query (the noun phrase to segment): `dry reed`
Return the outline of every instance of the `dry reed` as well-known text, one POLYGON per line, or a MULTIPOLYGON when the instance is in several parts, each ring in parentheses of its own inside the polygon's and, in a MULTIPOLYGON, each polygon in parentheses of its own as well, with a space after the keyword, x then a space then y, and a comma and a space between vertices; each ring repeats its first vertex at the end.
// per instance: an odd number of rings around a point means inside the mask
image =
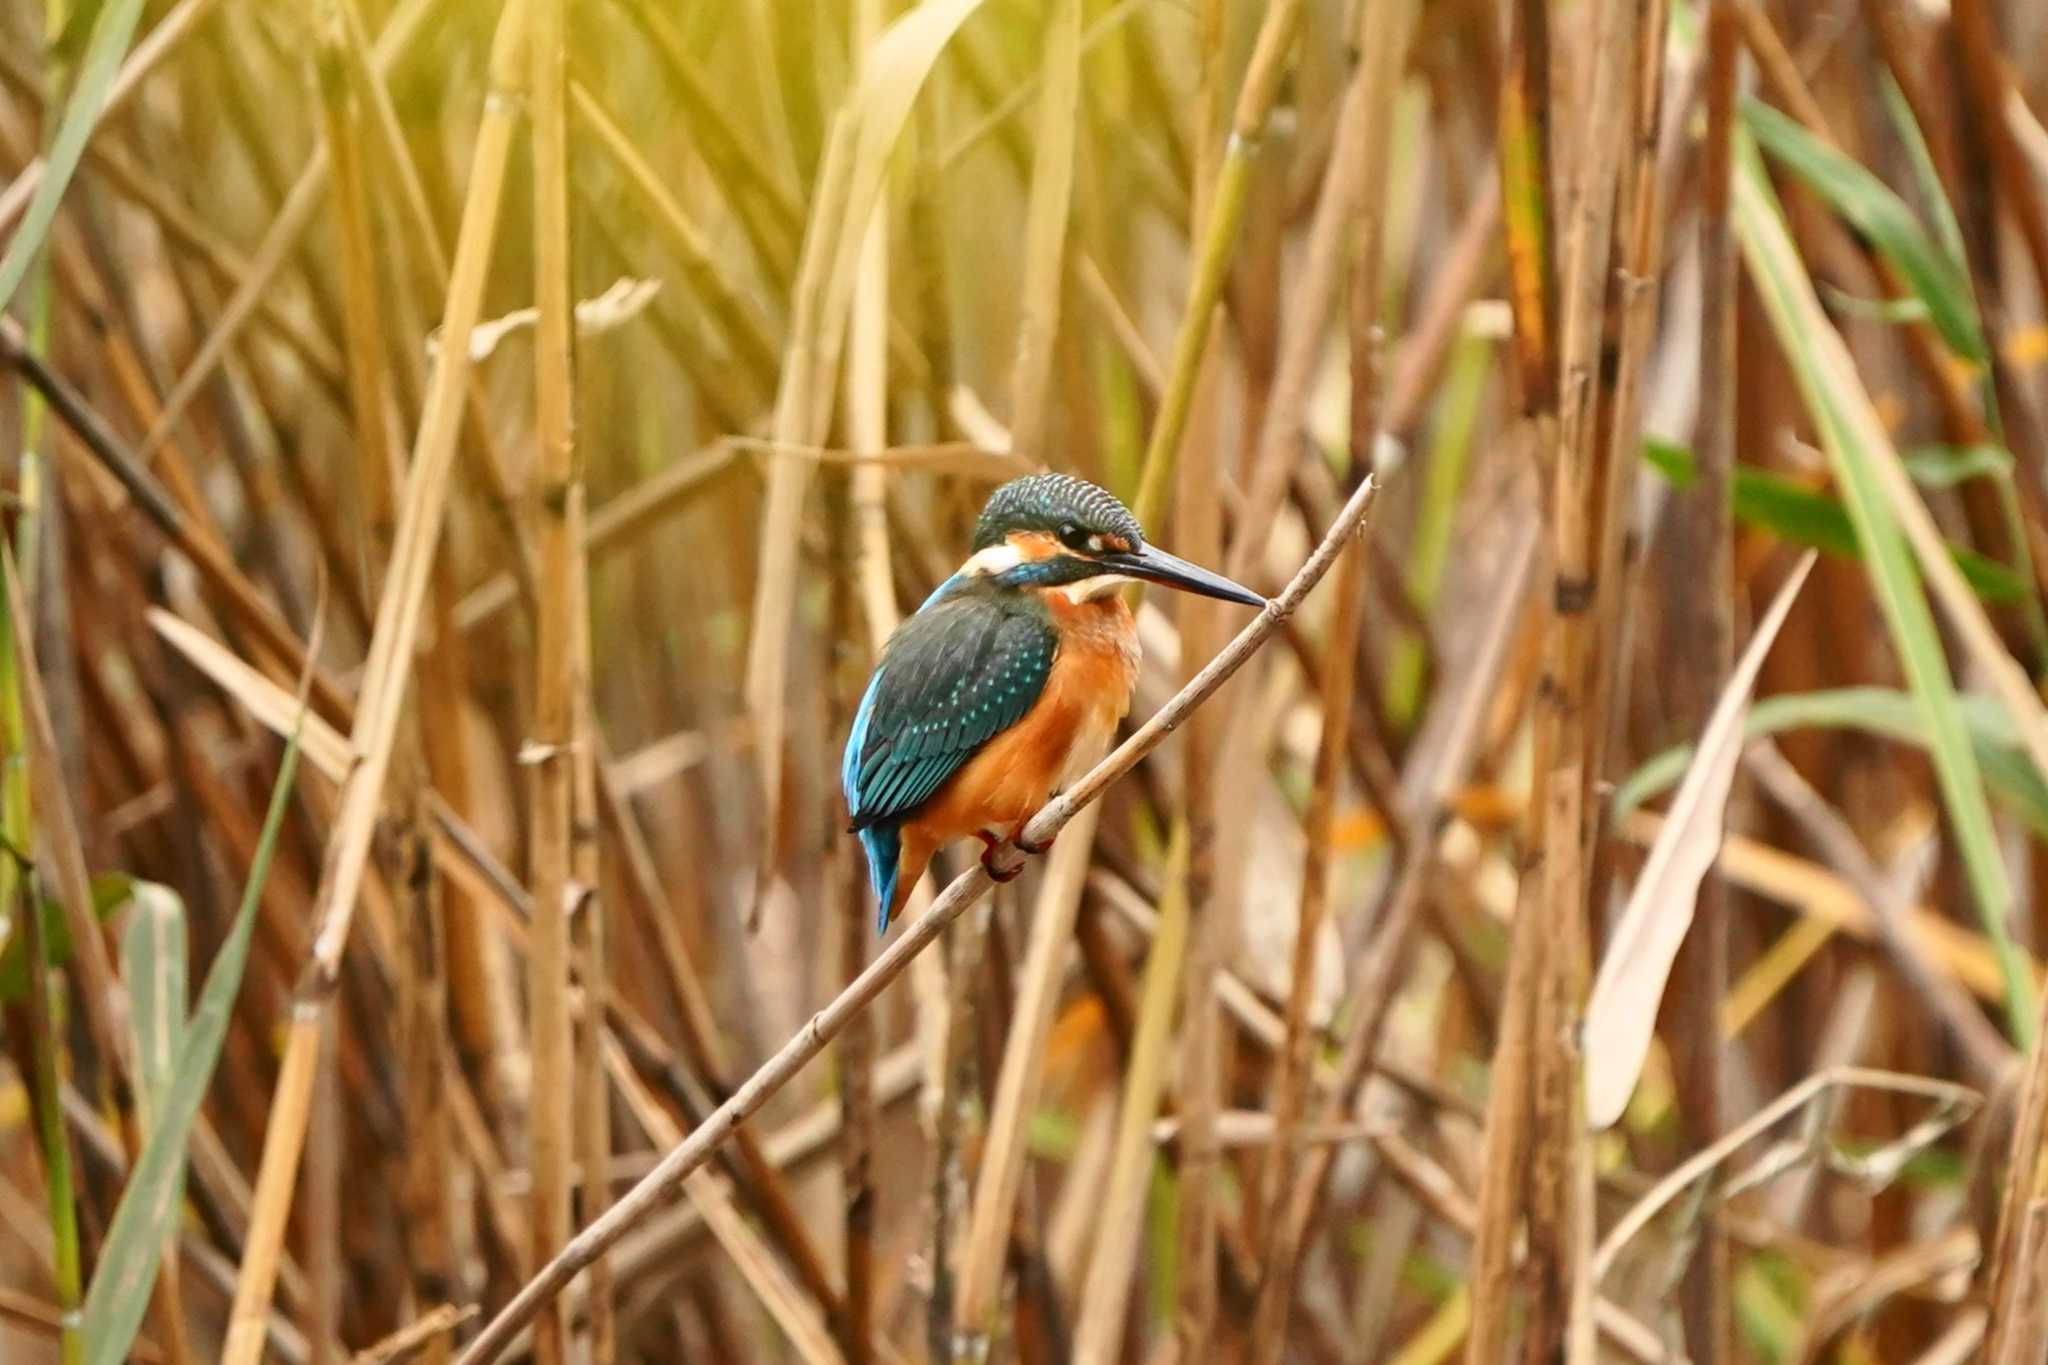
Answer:
POLYGON ((1105 1361, 2030 1359, 2048 1321, 2048 1062, 2039 1043, 2048 829, 2048 160, 2048 22, 2023 0, 1795 5, 1748 0, 854 1, 763 3, 111 0, 0 14, 0 1284, 0 1359, 203 1360, 1105 1361), (1286 598, 1231 643, 1228 608, 1151 592, 1134 602, 1147 657, 1125 747, 1039 819, 1065 835, 1009 897, 951 860, 880 943, 838 792, 838 758, 863 683, 894 626, 956 565, 989 488, 1039 467, 1085 474, 1132 503, 1155 541, 1286 598), (1640 1074, 1595 1077, 1605 1133, 1586 1131, 1586 997, 1600 961, 1622 976, 1640 1074), (1722 697, 1751 624, 1811 549, 1822 553, 1753 678, 1744 751, 1722 697), (1642 885, 1689 937, 1668 980, 1618 915, 1642 885))

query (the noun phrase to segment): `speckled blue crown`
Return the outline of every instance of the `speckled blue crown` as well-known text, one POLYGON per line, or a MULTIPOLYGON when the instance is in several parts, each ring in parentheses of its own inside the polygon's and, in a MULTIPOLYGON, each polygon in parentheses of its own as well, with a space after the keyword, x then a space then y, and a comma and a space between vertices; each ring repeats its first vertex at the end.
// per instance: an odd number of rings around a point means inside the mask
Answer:
POLYGON ((976 523, 972 547, 977 551, 999 543, 1010 533, 1022 530, 1055 531, 1063 522, 1072 522, 1088 532, 1119 536, 1134 545, 1143 544, 1143 531, 1135 517, 1112 493, 1086 480, 1066 474, 1037 474, 1013 480, 999 487, 990 497, 976 523))

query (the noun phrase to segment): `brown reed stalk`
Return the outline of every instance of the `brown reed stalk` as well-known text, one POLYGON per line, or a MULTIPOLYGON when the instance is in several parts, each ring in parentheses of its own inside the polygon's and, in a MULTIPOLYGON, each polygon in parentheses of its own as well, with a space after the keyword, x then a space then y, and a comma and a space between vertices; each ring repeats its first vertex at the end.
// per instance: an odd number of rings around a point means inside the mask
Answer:
POLYGON ((1984 0, 1955 0, 1949 21, 1976 136, 1989 156, 1989 165, 2004 209, 2018 229, 2039 287, 2048 288, 2048 201, 2014 135, 2006 112, 2014 82, 2005 57, 2011 45, 2003 38, 1992 6, 1984 0))
MULTIPOLYGON (((1689 734, 1699 732, 1723 687, 1734 658, 1732 481, 1735 464, 1737 371, 1736 322, 1738 263, 1730 213, 1740 34, 1736 0, 1715 0, 1707 14, 1706 98, 1707 122, 1699 231, 1701 316, 1699 357, 1701 406, 1695 449, 1700 477, 1672 550, 1705 587, 1686 602, 1694 658, 1682 671, 1694 681, 1682 723, 1689 734)), ((1673 969, 1670 1044, 1683 1082, 1680 1089, 1689 1138, 1704 1145, 1717 1139, 1725 1127, 1723 1053, 1715 1012, 1727 992, 1730 900, 1724 880, 1710 875, 1701 887, 1692 930, 1673 969)), ((1723 1226, 1706 1219, 1680 1292, 1687 1344, 1694 1359, 1709 1363, 1732 1359, 1732 1252, 1723 1226)))
POLYGON ((1173 1012, 1188 944, 1190 911, 1187 886, 1188 826, 1184 820, 1176 823, 1166 857, 1159 921, 1140 991, 1128 1070, 1119 1102, 1113 1152, 1075 1331, 1074 1358, 1078 1365, 1103 1365, 1121 1356, 1134 1262, 1140 1238, 1142 1209, 1153 1160, 1151 1133, 1165 1086, 1173 1012))
MULTIPOLYGON (((1518 0, 1510 14, 1509 44, 1500 113, 1500 169, 1514 325, 1515 383, 1531 447, 1538 452, 1539 471, 1553 466, 1557 395, 1559 306, 1551 240, 1554 220, 1551 162, 1550 24, 1542 0, 1518 0)), ((1512 1249, 1519 1229, 1529 1155, 1526 1117, 1533 1066, 1528 1005, 1543 948, 1533 877, 1525 870, 1506 991, 1513 1004, 1496 1041, 1479 1192, 1479 1217, 1470 1269, 1471 1323, 1465 1358, 1475 1365, 1491 1365, 1506 1353, 1510 1324, 1512 1249)), ((1534 771, 1542 775, 1554 761, 1554 730, 1544 729, 1534 771)), ((1532 802, 1529 841, 1541 846, 1548 803, 1532 802)))
POLYGON ((1099 810, 1083 808, 1048 858, 1021 969, 1008 1039, 988 1105, 987 1136, 975 1182, 953 1316, 954 1334, 970 1343, 991 1333, 1007 1257, 1011 1229, 1028 1153, 1028 1120, 1040 1101, 1049 1040, 1060 999, 1063 973, 1082 898, 1082 883, 1095 848, 1099 810))
MULTIPOLYGON (((1944 74, 1953 73, 1961 94, 1951 115, 1952 142, 1957 143, 1951 197, 1961 221, 1964 255, 1981 324, 1988 339, 1989 395, 1985 401, 2000 441, 2014 452, 2021 560, 2048 591, 2048 481, 2042 474, 2048 458, 2048 420, 2036 388, 2024 382, 2002 337, 2011 335, 2018 303, 1997 239, 1998 210, 2017 230, 2038 289, 2048 286, 2048 202, 2013 127, 2012 110, 2028 108, 2008 62, 1996 17, 1981 2, 1954 6, 1946 27, 1952 57, 1944 74)), ((1918 90, 1920 83, 1909 78, 1900 82, 1907 91, 1918 90)))
MULTIPOLYGON (((543 1265, 567 1239, 572 1223, 570 1177, 578 1093, 570 1006, 571 918, 584 916, 600 888, 578 880, 577 829, 589 830, 589 809, 578 811, 576 770, 589 681, 582 648, 587 610, 581 567, 584 492, 576 441, 567 177, 566 16, 563 0, 533 0, 526 39, 534 169, 535 375, 537 453, 532 512, 540 588, 533 711, 529 737, 532 804, 530 847, 534 900, 527 964, 534 1098, 530 1116, 529 1164, 533 1173, 530 1263, 543 1265)), ((566 1365, 570 1354, 568 1323, 552 1308, 543 1310, 534 1324, 535 1356, 540 1365, 566 1365)), ((590 1030, 601 1029, 602 999, 587 999, 590 1030)), ((601 1291, 593 1297, 593 1327, 610 1309, 601 1291)), ((586 1188, 594 1190, 603 1161, 585 1169, 586 1188)), ((599 1085, 601 1073, 584 1073, 582 1086, 599 1085)), ((594 1290, 605 1273, 593 1264, 594 1290)))
MULTIPOLYGON (((1171 1069, 1177 1115, 1175 1341, 1183 1353, 1204 1351, 1216 1342, 1219 1212, 1217 1194, 1224 1156, 1216 1133, 1230 1046, 1215 996, 1220 960, 1235 937, 1238 900, 1219 887, 1215 796, 1229 781, 1217 772, 1225 730, 1221 709, 1196 713, 1188 727, 1161 909, 1164 923, 1147 964, 1106 1200, 1127 1197, 1142 1200, 1150 1187, 1153 1164, 1148 1153, 1126 1174, 1122 1161, 1124 1124, 1144 1118, 1133 1106, 1149 1079, 1142 1068, 1156 973, 1170 962, 1174 910, 1186 915, 1184 959, 1176 992, 1168 975, 1164 1023, 1171 1028, 1172 995, 1178 995, 1179 1019, 1171 1069), (1171 850, 1184 840, 1185 855, 1176 862, 1171 850)), ((1217 483, 1224 463, 1217 449, 1224 427, 1224 399, 1218 385, 1220 337, 1213 332, 1200 354, 1184 449, 1177 457, 1171 487, 1175 544, 1204 563, 1219 561, 1223 517, 1217 483)), ((1195 182, 1189 205, 1189 240, 1201 240, 1213 215, 1230 116, 1225 4, 1205 0, 1197 18, 1201 66, 1195 109, 1195 182)), ((1183 678, 1222 641, 1221 606, 1186 595, 1172 604, 1184 654, 1183 678)), ((1099 1287, 1118 1273, 1099 1233, 1083 1313, 1099 1287)), ((1237 263, 1248 271, 1256 268, 1248 252, 1237 263)))
POLYGON ((1142 524, 1155 522, 1163 504, 1195 394, 1201 364, 1243 216, 1253 157, 1271 115, 1300 24, 1303 5, 1297 0, 1277 0, 1264 14, 1235 104, 1229 132, 1212 191, 1203 234, 1167 373, 1167 381, 1146 447, 1133 509, 1142 524))
POLYGON ((1259 1197, 1248 1204, 1261 1220, 1253 1226, 1256 1239, 1266 1252, 1254 1330, 1255 1360, 1278 1361, 1285 1350, 1287 1313, 1294 1291, 1294 1259, 1301 1247, 1285 1237, 1282 1193, 1288 1186, 1288 1174, 1303 1158, 1301 1127, 1313 1043, 1308 1014, 1322 929, 1328 912, 1332 831, 1348 733, 1362 604, 1365 546, 1355 544, 1347 553, 1337 577, 1338 603, 1327 642, 1323 697, 1340 699, 1326 710, 1317 748, 1310 800, 1302 825, 1308 841, 1284 1022, 1286 1038, 1279 1052, 1269 1102, 1278 1134, 1257 1169, 1259 1197))
MULTIPOLYGON (((345 21, 338 3, 327 6, 319 18, 316 70, 321 100, 323 143, 332 162, 332 183, 341 249, 342 319, 346 345, 348 388, 369 545, 380 558, 391 554, 401 473, 388 437, 388 404, 382 315, 354 93, 349 82, 345 21)), ((339 1068, 337 1027, 331 1017, 323 1022, 316 1047, 311 1122, 304 1155, 306 1258, 312 1293, 310 1333, 314 1361, 328 1365, 339 1357, 343 1291, 342 1184, 346 1127, 339 1068)), ((412 843, 425 838, 425 805, 419 795, 424 778, 414 733, 399 738, 395 766, 415 822, 409 833, 412 843)))
POLYGON ((341 0, 331 0, 321 21, 317 65, 324 120, 325 145, 332 164, 332 186, 339 225, 348 386, 356 446, 373 544, 384 554, 389 554, 402 475, 389 439, 386 352, 364 167, 357 132, 357 110, 348 70, 346 25, 341 0))
MULTIPOLYGON (((849 1024, 840 1047, 838 1092, 843 1125, 841 1144, 846 1300, 842 1345, 850 1365, 863 1365, 873 1358, 875 1253, 878 1196, 872 1170, 877 1148, 877 1110, 873 1086, 873 1031, 859 1019, 849 1024)), ((869 945, 867 880, 860 860, 850 848, 841 853, 845 921, 841 939, 841 963, 846 980, 854 979, 867 958, 869 945)))
POLYGON ((1347 85, 1338 114, 1330 159, 1311 223, 1304 261, 1292 305, 1283 315, 1275 372, 1250 460, 1245 514, 1231 549, 1230 572, 1240 580, 1252 571, 1257 553, 1267 544, 1265 530, 1285 498, 1301 435, 1301 417, 1327 338, 1327 323, 1346 259, 1345 246, 1354 223, 1361 178, 1366 162, 1360 143, 1378 93, 1366 78, 1367 63, 1359 63, 1347 85))
MULTIPOLYGON (((1559 386, 1551 501, 1553 614, 1535 720, 1541 856, 1531 875, 1541 886, 1534 913, 1517 926, 1516 949, 1537 958, 1525 1005, 1510 992, 1507 1009, 1526 1008, 1535 1067, 1526 1117, 1490 1110, 1488 1121, 1529 1124, 1529 1317, 1524 1327, 1525 1350, 1533 1357, 1567 1350, 1573 1359, 1591 1359, 1591 1286, 1583 1270, 1593 1229, 1590 1153, 1581 1104, 1578 1045, 1574 1030, 1590 971, 1587 924, 1594 724, 1586 709, 1597 660, 1598 611, 1613 610, 1613 586, 1600 583, 1600 517, 1604 499, 1595 403, 1617 184, 1630 129, 1628 77, 1641 18, 1633 6, 1608 4, 1582 16, 1590 88, 1582 113, 1584 129, 1570 128, 1566 145, 1582 149, 1566 183, 1566 210, 1559 218, 1563 259, 1559 275, 1559 386)), ((1506 1172, 1489 1166, 1489 1182, 1506 1172)))
POLYGON ((2003 1165, 2003 1183, 1993 1239, 1985 1249, 1984 1266, 1990 1313, 1981 1358, 1992 1365, 2019 1365, 2037 1352, 2043 1308, 2038 1294, 2041 1258, 2045 1247, 2041 1212, 2048 1202, 2048 1112, 2048 1049, 2037 1043, 2021 1078, 2016 1114, 2003 1165))
MULTIPOLYGON (((1349 549, 1339 570, 1336 604, 1323 654, 1322 721, 1303 829, 1307 841, 1284 1021, 1286 1032, 1269 1093, 1277 1140, 1258 1168, 1247 1221, 1264 1258, 1252 1334, 1253 1360, 1277 1362, 1284 1352, 1302 1240, 1286 1215, 1284 1195, 1303 1160, 1301 1129, 1313 1043, 1308 1024, 1318 945, 1329 908, 1333 833, 1345 758, 1349 747, 1368 548, 1362 541, 1349 549)), ((1417 10, 1405 0, 1380 0, 1358 7, 1358 47, 1363 56, 1352 78, 1358 91, 1357 147, 1340 152, 1358 161, 1355 203, 1344 224, 1349 261, 1347 286, 1350 358, 1349 455, 1354 469, 1370 470, 1375 462, 1382 398, 1380 329, 1388 167, 1392 154, 1392 114, 1417 10)), ((1269 411, 1261 435, 1300 421, 1269 411)))
MULTIPOLYGON (((2043 1321, 2038 1267, 2047 1243, 2041 1211, 2048 1206, 2048 1047, 2038 1032, 2021 1081, 2017 1111, 2004 1164, 2004 1185, 1993 1237, 1983 1263, 1990 1316, 1980 1358, 1997 1365, 2024 1360, 2036 1349, 2043 1321)), ((1990 177, 1998 186, 1999 202, 2018 227, 2038 283, 2048 281, 2048 213, 2007 121, 2005 107, 2010 76, 2003 62, 1997 23, 1989 6, 1971 0, 1955 5, 1949 25, 1969 114, 1965 127, 1971 141, 1988 154, 1990 177)), ((1994 354, 2000 400, 2016 430, 2038 429, 2029 394, 2014 383, 1994 354)), ((1976 291, 1995 353, 1999 347, 1997 323, 2006 315, 2006 302, 1984 283, 1976 291)), ((1979 227, 1979 250, 1988 250, 1990 206, 1977 199, 1972 205, 1984 220, 1979 227)), ((2038 465, 2022 476, 2038 486, 2038 465)), ((1987 279, 1992 269, 1988 261, 1980 263, 1987 279)))
MULTIPOLYGON (((838 1050, 837 1078, 844 1125, 841 1192, 845 1298, 835 1334, 850 1365, 865 1365, 871 1360, 875 1305, 875 1260, 877 1116, 872 1094, 875 1027, 865 1016, 850 1023, 838 1050)), ((888 332, 892 207, 886 193, 877 203, 865 230, 851 305, 844 395, 845 423, 854 442, 879 449, 888 443, 888 332)), ((864 596, 870 630, 895 617, 893 587, 886 578, 886 556, 879 561, 884 576, 863 575, 856 559, 874 562, 875 543, 861 556, 854 548, 863 525, 877 535, 880 555, 887 556, 885 470, 865 467, 855 470, 830 500, 833 586, 831 611, 837 637, 858 640, 855 602, 864 596)), ((852 981, 870 954, 869 895, 862 857, 851 844, 839 845, 844 871, 831 879, 843 889, 839 933, 839 979, 852 981)), ((869 0, 855 7, 853 40, 856 51, 871 52, 883 28, 882 6, 869 0)), ((832 707, 835 734, 851 731, 853 710, 837 702, 832 707)), ((835 690, 848 699, 856 694, 842 681, 835 690)), ((864 661, 870 652, 855 650, 854 657, 864 661)))
POLYGON ((513 120, 513 93, 524 84, 525 0, 512 0, 501 18, 492 51, 492 83, 497 96, 486 105, 442 329, 443 347, 410 465, 393 557, 351 742, 360 757, 342 789, 340 818, 330 839, 320 881, 314 954, 297 998, 266 1132, 248 1241, 244 1251, 223 1359, 231 1365, 253 1365, 260 1352, 308 1114, 310 1073, 323 1018, 337 980, 410 676, 409 664, 447 501, 447 483, 460 413, 459 398, 469 362, 468 337, 477 320, 484 276, 492 248, 513 120))
MULTIPOLYGON (((820 427, 829 409, 829 389, 837 359, 828 343, 832 320, 823 317, 838 234, 849 211, 855 130, 848 119, 836 125, 813 206, 797 281, 787 354, 778 389, 770 437, 780 443, 823 444, 820 427)), ((773 840, 780 824, 782 789, 781 753, 786 725, 784 706, 789 617, 795 603, 795 528, 801 514, 809 471, 796 462, 780 462, 771 470, 762 564, 756 587, 748 668, 748 691, 756 732, 756 764, 762 799, 764 837, 773 840)), ((771 844, 760 857, 763 891, 775 856, 771 844)), ((749 928, 758 928, 758 909, 749 918, 749 928)), ((860 229, 866 225, 865 212, 857 220, 860 229)))

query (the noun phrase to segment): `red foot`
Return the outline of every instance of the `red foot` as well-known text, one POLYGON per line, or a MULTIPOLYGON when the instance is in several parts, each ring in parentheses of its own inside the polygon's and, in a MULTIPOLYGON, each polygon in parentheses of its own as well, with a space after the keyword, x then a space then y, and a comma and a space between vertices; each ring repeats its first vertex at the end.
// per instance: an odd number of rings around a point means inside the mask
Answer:
POLYGON ((1023 870, 1022 864, 1009 868, 1001 868, 993 861, 997 853, 1003 846, 1003 840, 979 832, 977 836, 984 843, 984 850, 980 860, 984 870, 993 882, 1001 884, 1015 880, 1023 870))
POLYGON ((1049 852, 1053 847, 1057 838, 1057 832, 1040 843, 1034 843, 1024 840, 1021 827, 1011 841, 1016 848, 1028 855, 1041 856, 1049 852))

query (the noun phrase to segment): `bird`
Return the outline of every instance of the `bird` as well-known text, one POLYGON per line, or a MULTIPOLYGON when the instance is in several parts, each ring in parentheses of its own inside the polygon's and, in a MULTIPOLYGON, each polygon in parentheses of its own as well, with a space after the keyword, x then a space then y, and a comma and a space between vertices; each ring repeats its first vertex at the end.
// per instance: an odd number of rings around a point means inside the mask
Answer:
POLYGON ((982 866, 999 882, 1018 875, 990 861, 1006 842, 1034 855, 1047 849, 1022 842, 1022 829, 1060 787, 1100 758, 1130 705, 1140 665, 1139 635, 1121 587, 1132 582, 1153 583, 1246 606, 1265 607, 1264 596, 1148 543, 1136 516, 1110 492, 1080 477, 1054 473, 1015 478, 994 490, 975 522, 969 558, 889 637, 849 727, 841 774, 851 825, 864 849, 884 935, 938 848, 971 836, 982 841, 982 866))

